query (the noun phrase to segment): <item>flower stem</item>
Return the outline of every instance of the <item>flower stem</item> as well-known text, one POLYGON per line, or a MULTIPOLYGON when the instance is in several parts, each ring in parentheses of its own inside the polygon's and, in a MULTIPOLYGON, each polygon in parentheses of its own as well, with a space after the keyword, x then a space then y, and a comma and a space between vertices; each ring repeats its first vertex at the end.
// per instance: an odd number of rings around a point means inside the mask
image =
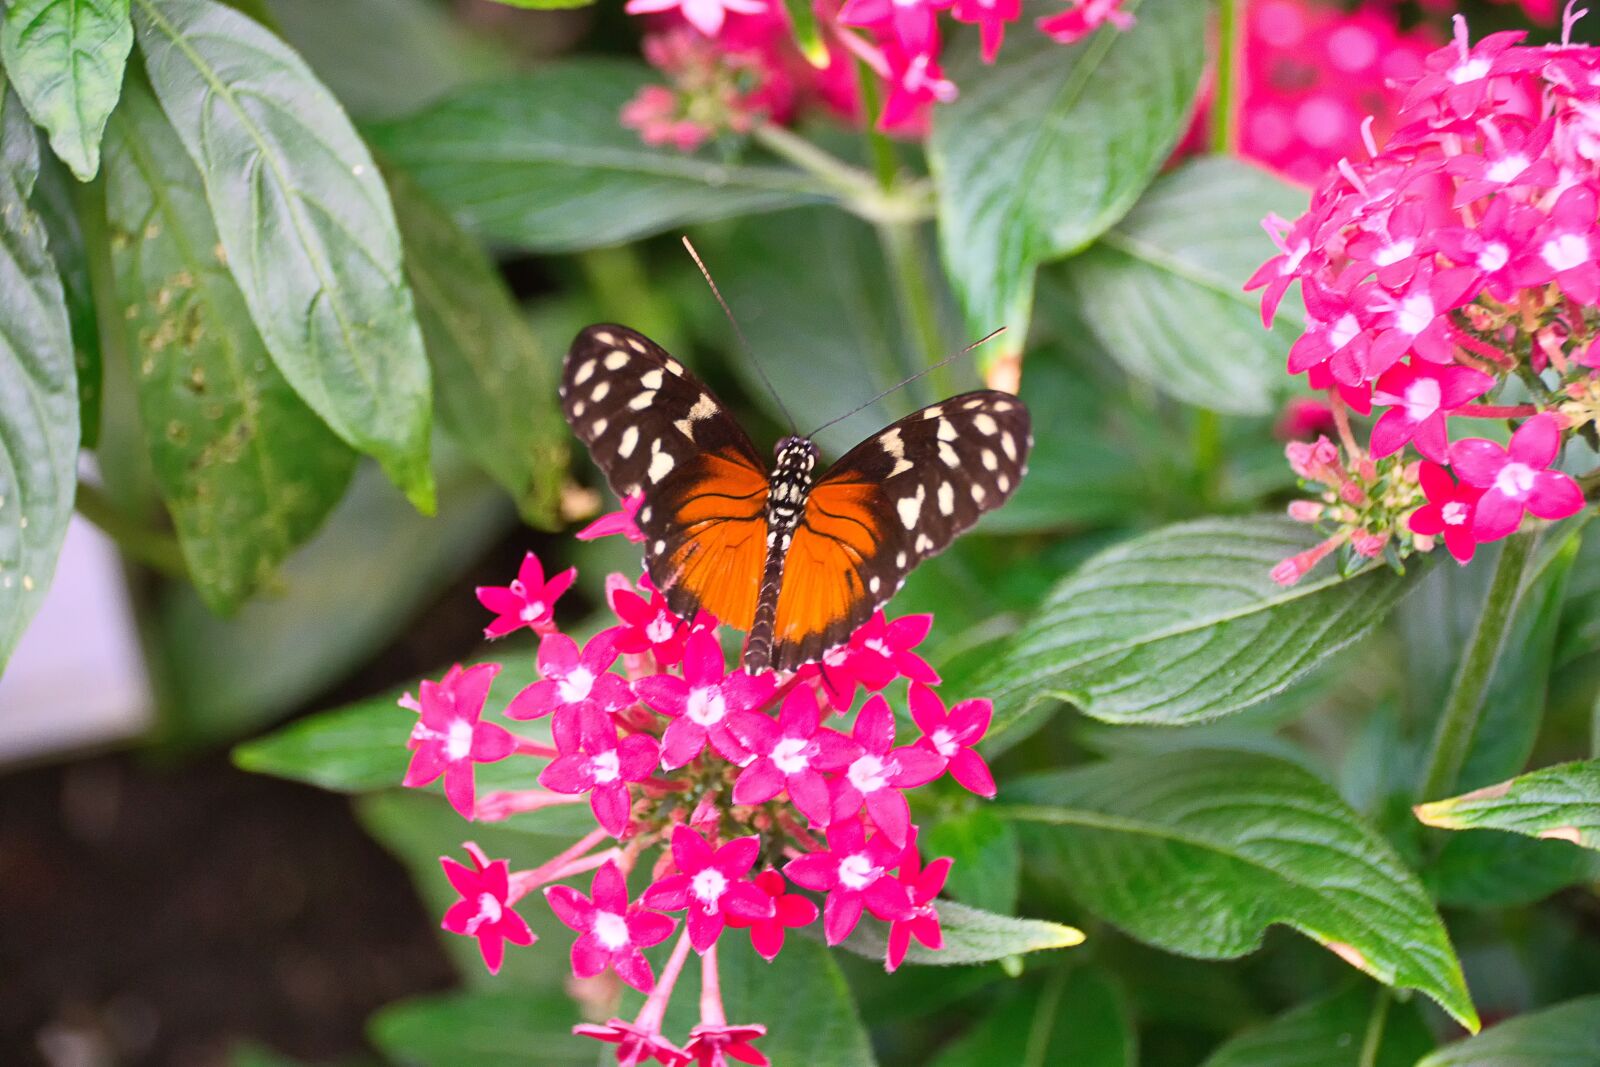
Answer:
POLYGON ((873 176, 820 148, 808 140, 782 127, 770 124, 760 124, 753 132, 754 139, 770 151, 811 174, 841 192, 859 193, 874 186, 873 176))
POLYGON ((701 958, 702 973, 700 1007, 700 1021, 701 1025, 725 1026, 727 1021, 720 988, 720 977, 718 965, 716 944, 713 944, 701 958))
POLYGON ((1239 54, 1241 49, 1242 29, 1240 18, 1241 0, 1218 0, 1218 50, 1212 111, 1211 150, 1218 153, 1233 153, 1236 149, 1236 117, 1239 89, 1239 54))
POLYGON ((1484 699, 1500 654, 1511 628, 1526 573, 1530 568, 1538 535, 1534 532, 1511 535, 1502 548, 1481 613, 1464 652, 1434 736, 1420 794, 1422 800, 1442 798, 1452 793, 1479 724, 1484 699))
POLYGON ((1452 410, 1451 415, 1473 418, 1506 419, 1530 417, 1539 413, 1539 409, 1533 404, 1515 405, 1468 405, 1452 410))
POLYGON ((178 541, 171 535, 139 523, 119 508, 96 486, 80 481, 76 491, 75 506, 76 512, 110 537, 124 556, 171 578, 187 579, 187 567, 178 541))
POLYGON ((752 137, 771 152, 815 177, 838 198, 839 206, 871 223, 912 222, 931 218, 933 214, 932 185, 925 179, 901 179, 892 173, 890 186, 884 186, 878 176, 850 164, 784 128, 764 123, 754 130, 752 137))
MULTIPOLYGON (((934 298, 924 266, 920 237, 916 223, 880 223, 876 228, 895 293, 900 316, 917 354, 913 367, 901 369, 905 375, 915 373, 943 356, 943 344, 934 298)), ((941 394, 950 392, 947 367, 932 372, 933 384, 941 394)))
POLYGON ((1359 1067, 1374 1067, 1381 1048, 1392 998, 1387 989, 1380 987, 1377 991, 1357 1063, 1359 1067))
POLYGON ((880 187, 887 191, 894 187, 898 166, 895 159, 893 146, 888 139, 876 126, 882 109, 882 104, 875 73, 862 58, 858 56, 855 60, 857 85, 860 98, 864 137, 880 187))
POLYGON ((636 1019, 634 1025, 649 1032, 656 1033, 660 1031, 668 1003, 677 980, 682 971, 691 947, 686 925, 657 982, 636 1019))

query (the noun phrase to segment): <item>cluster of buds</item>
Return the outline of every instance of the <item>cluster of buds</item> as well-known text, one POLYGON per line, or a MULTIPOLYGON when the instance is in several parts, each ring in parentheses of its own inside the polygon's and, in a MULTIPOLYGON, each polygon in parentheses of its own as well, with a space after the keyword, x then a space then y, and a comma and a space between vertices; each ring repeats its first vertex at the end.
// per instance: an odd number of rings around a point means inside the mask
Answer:
MULTIPOLYGON (((848 939, 866 913, 888 925, 886 968, 898 968, 914 939, 932 950, 943 944, 937 902, 952 861, 938 858, 924 866, 905 793, 947 774, 969 791, 992 798, 996 784, 975 746, 989 727, 990 702, 970 699, 948 708, 934 688, 941 679, 914 649, 929 632, 932 616, 875 617, 823 660, 787 675, 728 668, 713 617, 678 618, 647 578, 610 577, 607 596, 618 623, 580 645, 553 626, 551 608, 573 572, 548 580, 531 553, 511 586, 477 591, 496 617, 486 632, 497 637, 525 626, 539 634, 538 679, 511 698, 503 713, 512 722, 549 720, 550 743, 482 719, 497 664, 455 668, 401 704, 419 713, 405 785, 423 786, 443 776, 449 801, 465 818, 488 821, 547 807, 588 802, 597 826, 560 854, 533 869, 516 870, 467 843, 468 864, 442 859, 445 874, 462 898, 444 915, 444 929, 477 939, 489 970, 498 971, 506 944, 529 945, 535 938, 514 905, 539 888, 558 918, 578 934, 571 955, 572 974, 582 980, 608 975, 648 995, 637 1018, 577 1027, 578 1033, 616 1044, 620 1063, 723 1064, 728 1057, 758 1065, 767 1060, 749 1043, 766 1032, 761 1024, 729 1025, 723 1013, 715 948, 728 929, 746 931, 756 953, 770 961, 783 949, 786 932, 820 920, 829 945, 848 939), (702 967, 701 1020, 681 1047, 661 1033, 667 1002, 692 951, 702 967), (474 766, 517 756, 540 761, 536 787, 474 795, 474 766), (897 744, 896 718, 883 690, 906 678, 908 710, 921 736, 897 744), (683 929, 658 978, 642 950, 671 938, 683 914, 683 929), (652 849, 658 852, 642 895, 631 898, 627 878, 652 849), (588 895, 561 882, 593 871, 588 895), (869 694, 846 726, 827 723, 850 713, 861 690, 869 694)), ((585 532, 629 533, 626 510, 585 532)))
MULTIPOLYGON (((855 70, 857 62, 882 82, 879 127, 886 132, 917 137, 926 131, 930 106, 953 99, 958 91, 942 71, 940 14, 979 28, 983 59, 994 62, 1008 26, 1021 18, 1021 0, 814 0, 817 39, 803 56, 782 0, 628 0, 626 12, 654 17, 654 32, 646 39, 645 56, 672 84, 645 88, 624 110, 624 124, 640 130, 647 141, 692 149, 720 132, 746 130, 759 118, 784 123, 805 103, 818 102, 851 119, 859 110, 855 70), (697 36, 703 48, 663 41, 686 35, 697 36)), ((1123 0, 1069 0, 1066 10, 1038 19, 1037 28, 1057 41, 1072 43, 1108 23, 1123 29, 1133 23, 1123 0)))
POLYGON ((1437 538, 1463 563, 1477 546, 1514 533, 1526 514, 1552 521, 1581 511, 1584 496, 1571 476, 1554 469, 1567 439, 1582 431, 1594 442, 1595 339, 1600 307, 1600 49, 1569 45, 1523 47, 1521 33, 1498 33, 1473 46, 1458 15, 1453 42, 1427 56, 1424 73, 1405 86, 1395 132, 1381 149, 1368 129, 1366 163, 1341 160, 1314 190, 1308 212, 1292 223, 1271 217, 1267 224, 1282 253, 1259 268, 1246 288, 1263 288, 1263 318, 1269 325, 1288 287, 1299 282, 1307 311, 1306 330, 1290 349, 1288 369, 1326 395, 1339 440, 1310 446, 1317 456, 1290 455, 1303 479, 1322 487, 1317 501, 1297 503, 1290 513, 1326 525, 1331 536, 1315 551, 1285 562, 1273 574, 1288 583, 1341 544, 1363 556, 1431 549, 1437 538), (1476 436, 1452 440, 1450 423, 1470 418, 1502 421, 1515 428, 1507 445, 1476 436), (1352 416, 1377 416, 1363 448, 1352 425, 1352 416))

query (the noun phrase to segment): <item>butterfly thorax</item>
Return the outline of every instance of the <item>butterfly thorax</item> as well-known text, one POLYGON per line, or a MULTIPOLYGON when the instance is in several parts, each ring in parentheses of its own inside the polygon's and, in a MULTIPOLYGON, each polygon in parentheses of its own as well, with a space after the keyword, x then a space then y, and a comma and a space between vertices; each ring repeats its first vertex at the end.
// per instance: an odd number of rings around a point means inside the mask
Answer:
POLYGON ((782 439, 775 450, 775 467, 771 473, 767 507, 769 547, 787 548, 787 536, 800 521, 812 483, 817 457, 816 446, 807 438, 795 436, 782 439))

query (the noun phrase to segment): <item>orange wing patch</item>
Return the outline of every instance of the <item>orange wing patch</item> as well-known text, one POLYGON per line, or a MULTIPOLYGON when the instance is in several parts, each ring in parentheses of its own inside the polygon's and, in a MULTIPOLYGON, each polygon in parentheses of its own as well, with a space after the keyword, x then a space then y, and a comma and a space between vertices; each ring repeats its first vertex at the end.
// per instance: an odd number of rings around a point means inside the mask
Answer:
POLYGON ((861 571, 864 561, 875 553, 880 535, 874 506, 880 490, 864 482, 838 482, 815 486, 808 499, 804 516, 794 533, 785 564, 774 629, 777 646, 803 646, 805 654, 815 656, 843 639, 870 614, 876 600, 865 586, 861 571))
POLYGON ((682 530, 682 539, 670 555, 671 585, 685 588, 720 621, 739 630, 748 630, 753 622, 765 556, 767 479, 744 462, 717 454, 703 455, 697 475, 674 511, 675 524, 682 530))

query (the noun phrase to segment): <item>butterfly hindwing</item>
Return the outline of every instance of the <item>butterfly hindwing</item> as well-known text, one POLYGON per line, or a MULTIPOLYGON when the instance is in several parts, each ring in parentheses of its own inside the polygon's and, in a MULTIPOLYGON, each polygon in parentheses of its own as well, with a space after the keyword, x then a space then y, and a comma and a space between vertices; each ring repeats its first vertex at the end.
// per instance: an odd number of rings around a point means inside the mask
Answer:
POLYGON ((756 450, 736 420, 696 376, 657 345, 634 330, 603 323, 580 331, 565 360, 560 391, 564 414, 620 499, 641 492, 644 500, 635 519, 645 536, 646 569, 677 615, 691 619, 701 606, 731 626, 747 630, 754 615, 756 592, 765 558, 767 475, 756 450))
POLYGON ((810 491, 802 520, 790 544, 777 608, 773 665, 786 670, 815 659, 842 642, 892 596, 916 564, 946 548, 953 539, 1010 496, 1023 476, 1032 441, 1029 413, 1012 394, 986 390, 964 394, 917 411, 862 442, 829 468, 810 491))

